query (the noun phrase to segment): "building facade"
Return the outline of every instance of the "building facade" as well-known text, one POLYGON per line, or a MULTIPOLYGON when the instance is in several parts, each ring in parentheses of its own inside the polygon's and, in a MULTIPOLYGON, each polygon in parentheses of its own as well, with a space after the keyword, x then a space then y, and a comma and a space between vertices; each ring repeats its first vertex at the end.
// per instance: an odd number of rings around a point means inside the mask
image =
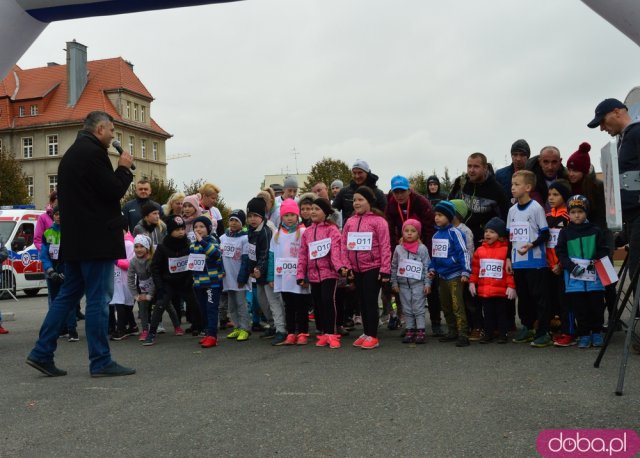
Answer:
MULTIPOLYGON (((73 144, 86 116, 89 112, 98 110, 108 112, 114 119, 116 136, 123 148, 133 154, 136 166, 135 177, 166 180, 166 140, 172 136, 159 126, 151 116, 153 97, 134 73, 133 66, 120 57, 86 62, 86 46, 75 42, 67 42, 67 65, 51 63, 46 67, 23 70, 17 66, 0 83, 0 148, 12 152, 20 162, 28 183, 29 193, 36 208, 45 208, 49 194, 57 185, 57 171, 60 160, 66 150, 73 144)), ((119 154, 110 147, 109 156, 115 167, 119 154)))

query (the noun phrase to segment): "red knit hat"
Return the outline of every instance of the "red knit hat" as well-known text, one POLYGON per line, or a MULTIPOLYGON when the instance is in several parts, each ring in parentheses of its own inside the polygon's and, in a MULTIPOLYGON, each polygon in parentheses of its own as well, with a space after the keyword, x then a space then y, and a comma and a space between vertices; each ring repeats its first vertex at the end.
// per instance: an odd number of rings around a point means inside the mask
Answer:
POLYGON ((580 144, 580 145, 577 151, 572 154, 569 158, 567 162, 567 168, 581 172, 584 174, 589 174, 591 164, 590 159, 589 152, 591 149, 590 143, 584 142, 580 144))

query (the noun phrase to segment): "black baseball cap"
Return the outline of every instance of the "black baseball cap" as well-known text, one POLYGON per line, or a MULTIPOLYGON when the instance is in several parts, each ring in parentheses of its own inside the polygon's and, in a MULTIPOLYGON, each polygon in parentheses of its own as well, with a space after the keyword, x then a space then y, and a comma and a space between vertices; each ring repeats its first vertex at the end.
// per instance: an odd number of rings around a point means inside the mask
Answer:
POLYGON ((623 108, 627 109, 626 105, 620 101, 613 98, 609 98, 604 100, 598 104, 595 110, 595 116, 593 120, 587 124, 589 128, 595 128, 599 126, 606 115, 607 114, 615 109, 623 108))

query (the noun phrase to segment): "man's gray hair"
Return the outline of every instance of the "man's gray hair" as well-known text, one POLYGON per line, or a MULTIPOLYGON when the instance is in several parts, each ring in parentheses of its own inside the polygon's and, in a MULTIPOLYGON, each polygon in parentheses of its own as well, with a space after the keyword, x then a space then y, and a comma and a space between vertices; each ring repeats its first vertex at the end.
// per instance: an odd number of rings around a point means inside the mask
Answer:
POLYGON ((107 113, 102 111, 96 111, 89 113, 84 122, 83 129, 93 133, 95 132, 98 125, 103 122, 113 122, 113 117, 107 113))

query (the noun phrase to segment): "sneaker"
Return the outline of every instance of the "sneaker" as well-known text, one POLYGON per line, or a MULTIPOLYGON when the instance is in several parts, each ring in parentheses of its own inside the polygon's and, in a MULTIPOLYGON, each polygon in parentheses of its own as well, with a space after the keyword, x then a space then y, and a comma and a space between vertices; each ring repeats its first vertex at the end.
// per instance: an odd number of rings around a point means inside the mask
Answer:
POLYGON ((439 337, 439 342, 450 342, 457 341, 458 339, 458 335, 449 333, 444 336, 440 338, 439 337))
POLYGON ((249 338, 250 334, 247 330, 241 329, 240 329, 238 333, 237 341, 247 341, 249 338))
POLYGON ((185 333, 183 329, 179 326, 176 326, 174 329, 174 335, 177 336, 183 336, 185 333))
POLYGON ((163 326, 161 322, 158 326, 157 330, 157 334, 162 334, 166 333, 166 329, 163 326))
MULTIPOLYGON (((68 329, 64 328, 66 329, 61 330, 59 334, 59 338, 63 338, 68 337, 68 329)), ((115 331, 114 332, 113 330, 109 332, 109 335, 112 335, 115 331)))
POLYGON ((505 334, 506 335, 502 335, 498 336, 496 342, 499 344, 507 344, 508 342, 508 336, 505 334))
POLYGON ((126 328, 125 333, 128 336, 137 336, 141 333, 140 332, 137 326, 132 326, 134 327, 130 327, 126 328))
POLYGON ((148 335, 149 331, 146 329, 145 329, 140 333, 138 341, 145 341, 148 335))
POLYGON ((595 332, 593 333, 592 334, 592 346, 595 347, 602 347, 604 343, 603 333, 595 332))
POLYGON ((542 348, 553 345, 553 342, 550 335, 547 333, 544 334, 535 338, 530 344, 533 347, 538 348, 542 348))
POLYGON ((93 373, 91 373, 91 377, 111 377, 132 375, 136 373, 136 370, 132 368, 128 368, 120 365, 113 360, 109 365, 98 371, 93 373))
POLYGON ((237 339, 239 335, 240 331, 240 329, 239 328, 235 328, 225 337, 228 339, 237 339))
POLYGON ((252 323, 251 330, 253 332, 263 332, 265 329, 262 324, 258 323, 254 323, 253 325, 252 323))
POLYGON ((568 334, 561 334, 557 336, 556 336, 554 340, 554 346, 561 347, 566 347, 576 345, 576 341, 574 337, 568 334))
POLYGON ((494 338, 492 335, 486 335, 485 333, 479 341, 480 344, 488 344, 493 342, 494 338))
POLYGON ((198 336, 202 337, 206 336, 206 334, 205 332, 201 330, 196 328, 192 328, 191 333, 192 336, 194 337, 198 337, 198 336))
POLYGON ((480 341, 483 337, 485 332, 481 329, 476 328, 471 331, 468 337, 469 341, 480 341))
POLYGON ((270 327, 270 328, 265 329, 263 333, 261 334, 260 338, 263 339, 269 339, 273 338, 276 334, 276 332, 275 328, 270 327))
POLYGON ((297 338, 296 334, 290 333, 291 334, 287 334, 284 344, 285 345, 295 345, 297 340, 297 338))
POLYGON ((466 336, 459 336, 456 342, 455 346, 458 347, 466 347, 470 345, 470 341, 468 337, 466 336))
POLYGON ((280 346, 284 345, 288 334, 280 332, 276 332, 271 343, 272 346, 280 346))
POLYGON ((111 335, 110 340, 115 341, 120 341, 126 339, 128 336, 125 331, 121 331, 117 330, 111 335))
POLYGON ((203 336, 199 339, 198 343, 200 344, 204 343, 206 339, 208 336, 206 335, 204 336, 203 336))
POLYGON ((230 323, 230 320, 228 319, 221 319, 219 322, 219 328, 220 330, 224 330, 228 328, 230 323))
POLYGON ((68 342, 77 342, 79 341, 79 337, 78 333, 76 329, 72 329, 74 330, 70 330, 69 333, 68 342))
POLYGON ((396 316, 395 316, 390 317, 390 318, 387 326, 389 330, 395 330, 399 328, 400 322, 399 318, 396 316))
POLYGON ((349 318, 348 318, 344 320, 344 328, 349 331, 353 330, 355 326, 353 319, 349 318))
POLYGON ((350 334, 350 332, 343 326, 339 326, 337 330, 338 334, 342 337, 343 336, 349 336, 350 334))
POLYGON ((318 347, 324 347, 328 345, 329 345, 329 335, 327 334, 321 334, 317 336, 317 340, 315 346, 318 347))
POLYGON ((0 334, 8 334, 9 332, 10 331, 6 330, 0 323, 0 334))
POLYGON ((533 341, 534 339, 534 335, 535 335, 533 330, 529 330, 527 326, 522 326, 518 331, 514 337, 512 341, 515 343, 528 343, 533 341))
POLYGON ((306 345, 308 344, 308 340, 309 334, 305 333, 301 333, 297 335, 296 345, 306 345))
POLYGON ((30 357, 26 358, 26 363, 44 374, 50 377, 64 376, 67 375, 67 372, 63 370, 56 367, 53 361, 51 362, 41 362, 34 359, 30 357))
POLYGON ((435 323, 437 324, 432 324, 431 330, 432 328, 432 335, 435 337, 441 337, 445 336, 445 333, 440 323, 435 323))
POLYGON ((578 348, 583 349, 587 349, 591 346, 592 340, 592 339, 591 335, 587 335, 583 336, 578 337, 578 348))
POLYGON ((217 338, 213 336, 206 336, 200 344, 201 348, 209 348, 217 346, 217 338))
POLYGON ((426 334, 424 329, 418 329, 415 336, 415 343, 418 344, 425 344, 426 342, 426 334))
POLYGON ((328 344, 331 349, 336 349, 341 347, 341 343, 340 338, 342 337, 338 334, 332 334, 328 335, 328 344))
POLYGON ((146 337, 143 343, 143 346, 151 346, 155 344, 155 334, 151 332, 148 332, 146 337))
POLYGON ((367 336, 363 343, 362 342, 361 348, 366 350, 371 349, 373 349, 379 347, 379 341, 380 340, 375 337, 367 336))
POLYGON ((404 338, 402 339, 402 343, 407 344, 415 343, 416 334, 414 330, 412 329, 407 329, 404 338))
POLYGON ((354 318, 354 326, 361 326, 362 324, 362 319, 360 315, 355 315, 354 318))
POLYGON ((367 336, 364 334, 363 334, 354 341, 353 344, 354 347, 361 347, 365 340, 366 340, 368 336, 367 336))

